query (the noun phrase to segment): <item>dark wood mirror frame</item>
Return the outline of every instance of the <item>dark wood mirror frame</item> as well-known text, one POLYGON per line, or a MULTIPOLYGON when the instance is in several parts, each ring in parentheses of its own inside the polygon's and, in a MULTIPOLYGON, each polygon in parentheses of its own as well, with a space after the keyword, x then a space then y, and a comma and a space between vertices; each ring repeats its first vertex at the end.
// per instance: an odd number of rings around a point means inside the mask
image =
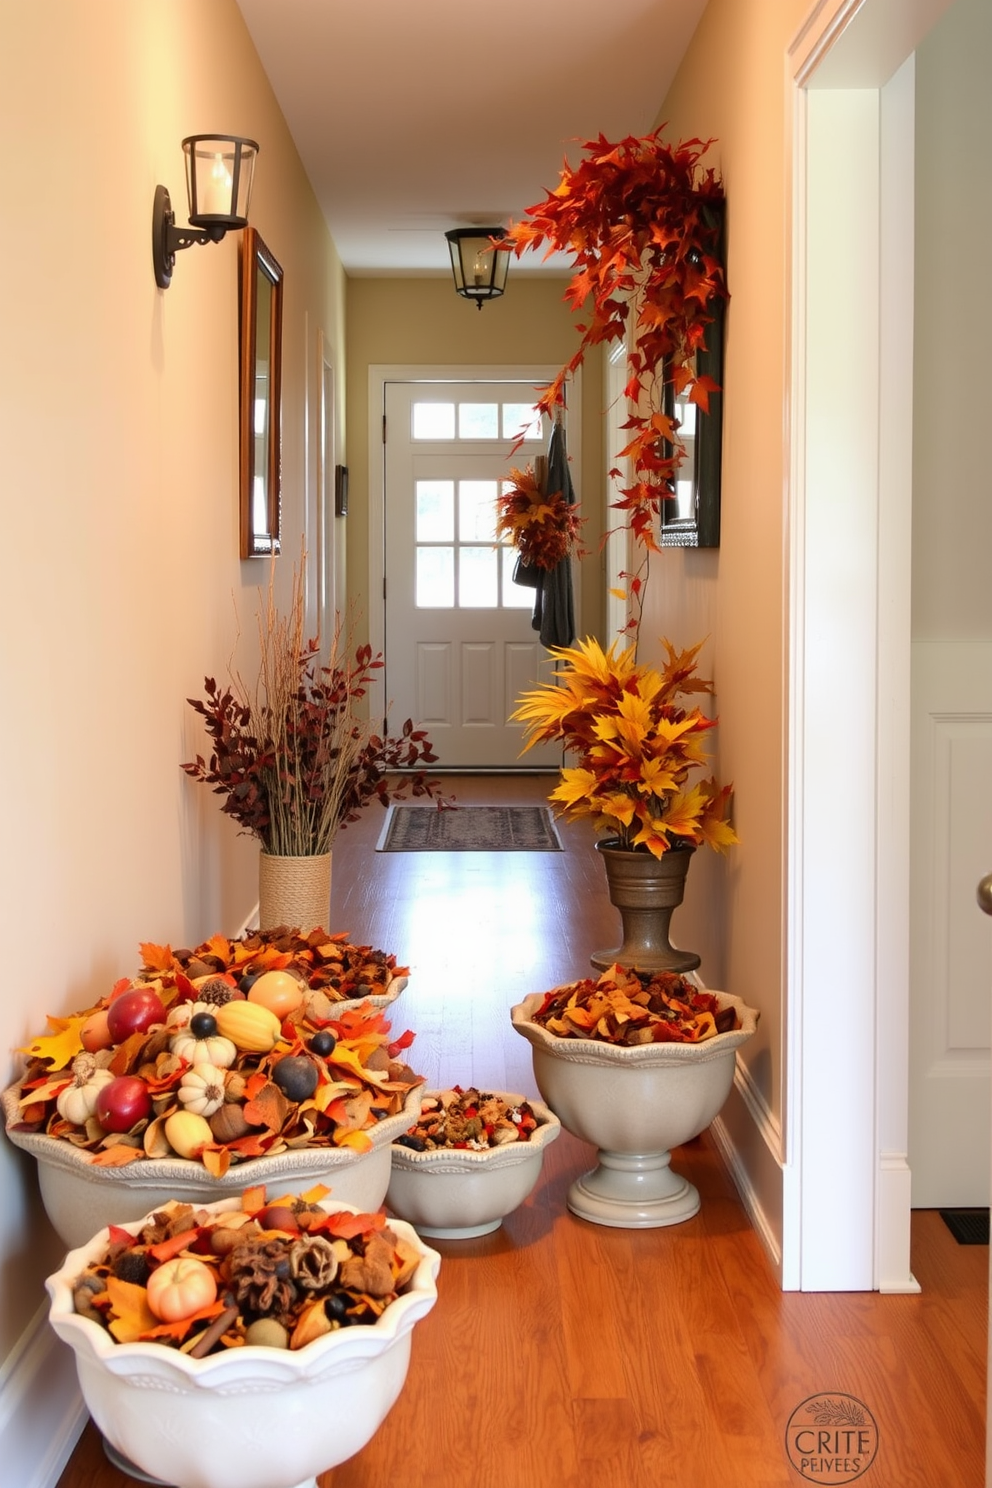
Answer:
POLYGON ((280 546, 281 397, 282 268, 253 227, 244 230, 241 260, 240 329, 240 553, 242 558, 278 553, 280 546))
MULTIPOLYGON (((694 408, 687 428, 685 464, 680 472, 681 479, 690 484, 689 499, 681 503, 674 500, 661 502, 659 541, 661 547, 712 548, 719 547, 722 461, 723 383, 725 321, 725 302, 720 298, 711 305, 712 321, 706 328, 704 347, 696 355, 696 371, 712 378, 722 390, 709 395, 709 412, 694 408)), ((671 383, 665 382, 664 412, 670 417, 685 418, 687 412, 677 409, 671 383)), ((723 236, 724 203, 710 203, 709 211, 719 214, 721 233, 720 256, 724 263, 723 236)))

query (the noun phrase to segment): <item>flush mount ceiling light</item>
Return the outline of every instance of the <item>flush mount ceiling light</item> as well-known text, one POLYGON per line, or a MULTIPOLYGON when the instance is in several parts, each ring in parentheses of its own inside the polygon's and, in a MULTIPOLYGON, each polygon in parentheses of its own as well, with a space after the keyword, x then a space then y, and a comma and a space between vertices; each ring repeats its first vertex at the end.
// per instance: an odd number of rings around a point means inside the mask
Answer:
POLYGON ((153 214, 153 259, 156 282, 163 289, 170 285, 177 251, 193 245, 220 241, 228 231, 244 228, 248 221, 248 210, 255 162, 259 147, 255 141, 234 136, 194 135, 181 141, 185 154, 190 227, 177 227, 168 190, 163 185, 156 185, 153 214))
POLYGON ((509 263, 509 254, 496 249, 493 244, 507 236, 503 227, 470 227, 448 231, 445 236, 448 243, 456 291, 481 309, 483 302, 500 296, 504 293, 509 263))

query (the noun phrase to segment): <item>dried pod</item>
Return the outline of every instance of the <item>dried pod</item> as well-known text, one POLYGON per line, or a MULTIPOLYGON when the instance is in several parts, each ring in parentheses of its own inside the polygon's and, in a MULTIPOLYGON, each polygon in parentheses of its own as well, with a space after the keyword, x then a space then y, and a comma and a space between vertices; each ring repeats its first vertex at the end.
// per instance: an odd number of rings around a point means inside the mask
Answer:
POLYGON ((334 1281, 338 1271, 338 1261, 331 1242, 319 1235, 303 1237, 292 1244, 289 1254, 290 1275, 304 1290, 313 1291, 325 1289, 334 1281))

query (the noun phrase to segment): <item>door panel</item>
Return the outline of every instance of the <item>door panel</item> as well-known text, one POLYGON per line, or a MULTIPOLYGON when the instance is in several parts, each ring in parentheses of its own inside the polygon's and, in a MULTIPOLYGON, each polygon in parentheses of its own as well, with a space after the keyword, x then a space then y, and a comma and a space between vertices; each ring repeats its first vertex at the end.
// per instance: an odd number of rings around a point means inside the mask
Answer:
POLYGON ((495 541, 495 499, 512 466, 530 463, 547 445, 540 423, 514 456, 509 432, 528 422, 538 391, 528 383, 387 383, 385 469, 385 684, 391 717, 411 717, 429 731, 441 765, 456 768, 559 768, 560 749, 530 750, 522 760, 523 730, 508 720, 523 691, 554 673, 550 656, 540 644, 532 626, 533 590, 512 584, 515 551, 495 541))
POLYGON ((974 886, 987 870, 992 840, 992 644, 976 642, 916 642, 913 647, 912 760, 913 832, 911 866, 910 1081, 909 1153, 914 1207, 983 1206, 989 1203, 990 1161, 990 983, 992 979, 992 922, 978 911, 974 886))

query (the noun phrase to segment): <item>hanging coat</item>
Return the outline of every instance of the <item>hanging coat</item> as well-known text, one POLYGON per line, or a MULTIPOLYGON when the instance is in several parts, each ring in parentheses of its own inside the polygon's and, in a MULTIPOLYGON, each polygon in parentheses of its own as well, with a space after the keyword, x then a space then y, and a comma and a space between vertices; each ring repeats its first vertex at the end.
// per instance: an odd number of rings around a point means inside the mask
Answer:
MULTIPOLYGON (((541 580, 535 596, 533 627, 539 631, 541 643, 546 647, 569 646, 575 641, 574 599, 570 555, 565 555, 552 570, 542 571, 541 580)), ((567 454, 566 439, 563 422, 556 420, 551 433, 548 449, 546 493, 561 492, 568 505, 574 505, 576 499, 567 454)))

